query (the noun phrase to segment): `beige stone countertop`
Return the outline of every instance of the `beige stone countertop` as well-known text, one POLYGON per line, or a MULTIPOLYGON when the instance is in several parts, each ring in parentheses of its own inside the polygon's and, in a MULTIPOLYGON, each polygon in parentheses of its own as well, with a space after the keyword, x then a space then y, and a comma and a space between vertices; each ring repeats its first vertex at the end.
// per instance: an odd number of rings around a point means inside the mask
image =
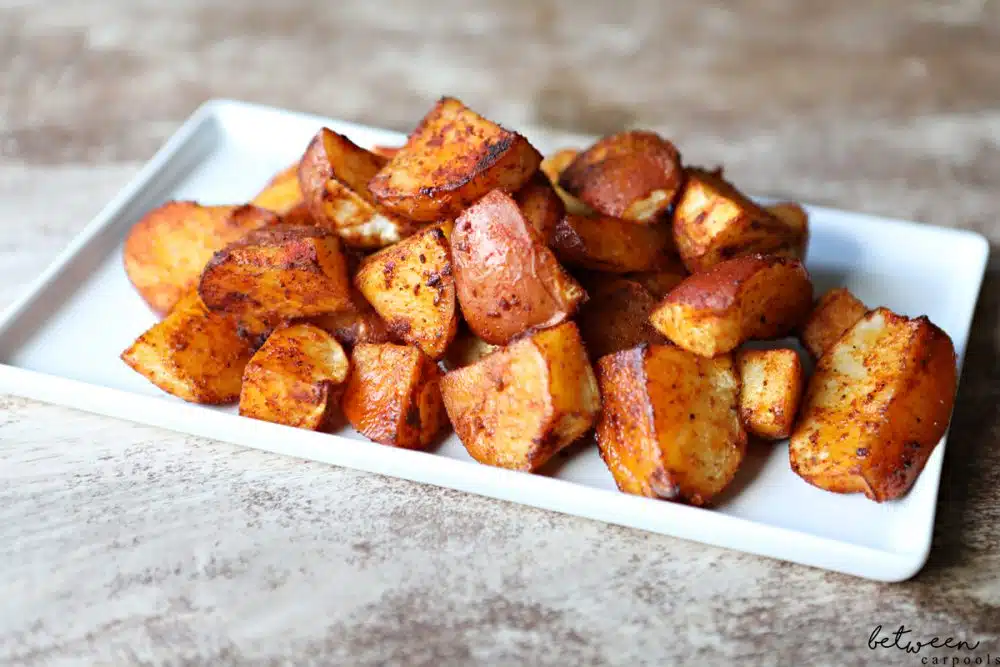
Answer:
POLYGON ((953 421, 930 563, 913 581, 887 585, 359 472, 286 458, 0 395, 0 664, 354 665, 921 664, 921 659, 967 654, 927 649, 916 655, 866 646, 873 628, 907 626, 916 638, 955 636, 982 643, 972 657, 1000 659, 1000 276, 995 247, 1000 240, 1000 1, 982 0, 666 2, 337 0, 328 3, 118 0, 95 2, 0 0, 0 308, 9 304, 197 106, 212 96, 243 99, 405 130, 444 92, 511 126, 593 134, 644 125, 674 138, 691 162, 723 163, 732 179, 748 191, 983 232, 994 245, 953 421))

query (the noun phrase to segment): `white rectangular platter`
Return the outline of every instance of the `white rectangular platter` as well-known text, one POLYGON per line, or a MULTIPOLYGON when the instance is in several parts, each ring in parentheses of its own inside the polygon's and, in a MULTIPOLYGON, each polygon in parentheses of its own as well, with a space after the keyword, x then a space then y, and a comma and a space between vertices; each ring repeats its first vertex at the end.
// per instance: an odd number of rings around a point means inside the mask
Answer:
MULTIPOLYGON (((878 505, 860 496, 833 495, 808 485, 791 472, 784 442, 771 448, 753 448, 733 486, 714 510, 701 509, 619 493, 593 445, 548 467, 545 475, 529 475, 475 464, 454 435, 431 453, 407 451, 370 443, 349 429, 333 436, 240 418, 233 408, 210 408, 187 404, 158 390, 119 360, 119 353, 156 320, 125 277, 121 244, 131 225, 150 209, 170 199, 194 199, 206 204, 245 203, 278 171, 297 160, 311 136, 324 124, 364 145, 402 143, 400 134, 312 116, 231 101, 211 101, 199 109, 28 290, 0 318, 0 391, 269 451, 393 476, 884 581, 899 581, 914 575, 928 558, 945 447, 939 445, 912 491, 902 500, 878 505)), ((819 292, 836 285, 845 285, 870 305, 884 305, 909 316, 927 314, 951 336, 962 359, 988 254, 987 240, 973 233, 810 207, 812 233, 807 264, 819 292)))

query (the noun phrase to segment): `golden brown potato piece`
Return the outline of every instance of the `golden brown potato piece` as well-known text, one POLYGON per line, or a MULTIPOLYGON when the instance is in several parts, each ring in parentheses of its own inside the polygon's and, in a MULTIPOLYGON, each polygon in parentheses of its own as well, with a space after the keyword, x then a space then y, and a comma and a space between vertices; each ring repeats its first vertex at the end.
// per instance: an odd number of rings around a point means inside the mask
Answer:
POLYGON ((510 196, 497 190, 486 195, 457 219, 451 240, 457 295, 464 316, 471 330, 485 341, 494 344, 505 344, 515 336, 528 330, 552 326, 570 317, 586 299, 586 292, 563 268, 510 196))
POLYGON ((238 335, 235 321, 222 315, 210 312, 192 289, 175 307, 166 318, 142 334, 120 357, 123 361, 162 390, 190 402, 206 404, 223 404, 235 401, 239 397, 243 370, 255 351, 250 344, 238 335))
POLYGON ((618 351, 635 347, 643 343, 668 343, 666 339, 650 325, 649 316, 656 303, 654 297, 639 283, 615 277, 606 276, 593 289, 588 286, 589 300, 581 309, 577 319, 580 332, 592 360, 618 351))
POLYGON ((481 463, 520 471, 535 471, 560 450, 580 437, 589 430, 600 408, 596 381, 576 326, 571 321, 518 340, 472 364, 446 374, 442 381, 442 392, 446 409, 457 434, 472 457, 481 463))
POLYGON ((177 302, 196 286, 202 271, 215 252, 255 229, 277 223, 278 219, 274 213, 254 206, 202 206, 192 201, 173 201, 149 212, 131 229, 124 245, 124 264, 127 275, 142 297, 153 310, 161 316, 167 314, 177 302))
POLYGON ((357 289, 352 289, 351 294, 352 307, 346 310, 310 318, 305 321, 318 327, 333 336, 340 344, 349 349, 361 343, 381 343, 390 342, 390 336, 385 322, 357 289))
POLYGON ((284 219, 287 215, 303 203, 303 198, 298 179, 298 162, 276 174, 267 185, 250 203, 261 208, 269 210, 280 216, 284 219))
POLYGON ((251 318, 275 325, 288 320, 337 312, 351 307, 350 290, 345 257, 337 237, 322 228, 279 225, 254 232, 216 253, 203 272, 199 286, 199 293, 206 306, 213 310, 227 313, 237 318, 251 318))
POLYGON ((789 255, 805 261, 809 237, 808 213, 800 204, 793 202, 781 202, 766 207, 767 211, 780 221, 790 233, 791 239, 797 240, 798 246, 792 246, 792 250, 789 255))
POLYGON ((385 210, 377 205, 368 188, 369 181, 386 164, 387 160, 356 145, 344 136, 323 127, 311 141, 301 161, 298 176, 304 199, 315 223, 339 235, 348 246, 367 249, 380 248, 397 242, 417 228, 415 223, 385 210))
POLYGON ((344 414, 355 429, 372 440, 382 444, 412 449, 426 449, 447 424, 440 391, 441 373, 437 365, 416 347, 391 344, 360 344, 355 347, 352 357, 352 368, 342 403, 344 414))
POLYGON ((747 340, 776 338, 787 333, 802 323, 810 310, 812 299, 812 285, 808 274, 799 260, 775 256, 756 255, 726 261, 705 272, 693 275, 674 288, 652 313, 651 320, 654 327, 677 345, 697 354, 710 357, 731 351, 747 340))
POLYGON ((739 406, 741 419, 744 427, 748 432, 765 439, 778 440, 786 438, 790 435, 798 409, 804 384, 804 373, 798 353, 792 349, 750 349, 741 351, 736 358, 742 383, 739 406))
POLYGON ((565 212, 562 201, 556 193, 553 187, 541 172, 538 172, 514 195, 514 199, 528 221, 535 227, 542 239, 549 240, 565 212))
POLYGON ((902 497, 911 488, 947 427, 954 403, 957 376, 955 352, 950 337, 926 318, 908 319, 881 307, 868 313, 821 356, 807 390, 801 417, 790 440, 791 469, 810 484, 835 493, 862 493, 878 503, 902 497))
POLYGON ((600 453, 620 489, 626 493, 703 505, 710 503, 733 479, 746 452, 747 436, 738 418, 739 379, 731 354, 707 359, 670 345, 644 345, 600 358, 596 367, 603 406, 596 432, 600 453))
POLYGON ((662 299, 674 288, 690 275, 678 261, 678 266, 658 271, 640 272, 623 274, 623 278, 639 283, 658 300, 662 299))
POLYGON ((469 109, 456 99, 443 97, 410 136, 406 144, 370 182, 369 187, 378 202, 399 214, 417 221, 432 222, 455 217, 465 208, 493 189, 500 189, 509 193, 518 191, 537 169, 542 157, 523 136, 505 129, 485 119, 469 109))
POLYGON ((685 265, 693 273, 705 270, 721 262, 735 257, 756 254, 773 254, 801 259, 807 234, 805 230, 792 227, 745 196, 719 175, 699 169, 686 169, 686 184, 675 206, 673 228, 676 244, 685 265))
POLYGON ((497 350, 498 346, 487 343, 466 329, 462 327, 448 348, 443 361, 447 370, 453 370, 470 365, 497 350))
POLYGON ((663 270, 675 264, 676 253, 670 228, 664 225, 641 225, 605 216, 581 216, 568 213, 559 221, 550 237, 550 245, 560 260, 569 265, 610 273, 663 270))
POLYGON ((580 152, 575 149, 562 149, 544 158, 541 163, 539 169, 546 177, 552 186, 554 191, 563 203, 565 212, 577 215, 590 216, 596 215, 595 211, 582 201, 565 191, 559 184, 560 175, 573 161, 580 152))
POLYGON ((826 350, 867 313, 867 307, 846 288, 836 288, 827 292, 819 299, 802 328, 799 338, 816 360, 820 358, 826 350))
POLYGON ((315 224, 311 213, 307 204, 303 201, 289 210, 281 216, 281 223, 289 225, 311 225, 315 224))
POLYGON ((265 421, 311 430, 322 430, 337 412, 342 385, 348 377, 349 361, 341 345, 328 333, 317 327, 307 324, 297 324, 276 329, 252 358, 244 370, 239 409, 241 415, 265 421))
POLYGON ((646 223, 657 221, 672 204, 681 188, 684 176, 679 153, 673 145, 653 132, 643 131, 631 131, 605 137, 577 156, 561 173, 559 181, 562 188, 601 214, 635 222, 646 223))
POLYGON ((390 332, 401 341, 417 346, 432 359, 440 358, 455 335, 458 322, 455 282, 449 245, 441 229, 434 226, 380 251, 364 260, 354 280, 356 286, 385 321, 390 332))

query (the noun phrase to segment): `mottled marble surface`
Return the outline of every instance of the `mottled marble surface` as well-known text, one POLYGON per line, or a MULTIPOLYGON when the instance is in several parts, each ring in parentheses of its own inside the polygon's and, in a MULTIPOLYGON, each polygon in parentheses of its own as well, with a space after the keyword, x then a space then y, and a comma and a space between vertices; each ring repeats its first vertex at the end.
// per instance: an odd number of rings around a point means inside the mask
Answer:
MULTIPOLYGON (((0 664, 554 664, 920 664, 920 657, 955 655, 940 651, 911 656, 865 646, 874 626, 913 628, 915 636, 952 635, 982 642, 975 656, 1000 656, 1000 332, 1000 266, 994 253, 974 328, 947 455, 932 558, 922 574, 905 584, 885 585, 349 470, 293 460, 0 395, 0 664)), ((0 0, 0 307, 9 303, 198 104, 209 97, 234 97, 406 130, 444 91, 509 124, 590 133, 647 125, 673 135, 691 161, 718 162, 746 190, 980 231, 1000 244, 1000 2, 986 1, 775 1, 719 3, 434 1, 226 2, 177 1, 39 2, 0 0)))

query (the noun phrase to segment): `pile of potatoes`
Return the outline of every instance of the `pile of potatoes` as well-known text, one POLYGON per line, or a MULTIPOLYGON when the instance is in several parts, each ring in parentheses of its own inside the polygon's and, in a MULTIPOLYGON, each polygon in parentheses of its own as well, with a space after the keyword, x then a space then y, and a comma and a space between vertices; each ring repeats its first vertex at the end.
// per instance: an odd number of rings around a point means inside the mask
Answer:
POLYGON ((401 146, 363 148, 327 128, 319 130, 296 165, 282 172, 249 204, 216 207, 175 201, 150 212, 132 228, 123 249, 127 275, 151 308, 164 317, 121 355, 125 362, 167 393, 200 404, 237 403, 244 416, 312 430, 336 430, 344 419, 374 442, 405 448, 430 449, 451 426, 476 461, 515 470, 535 472, 560 451, 593 432, 601 455, 622 491, 706 506, 732 481, 752 440, 790 439, 790 467, 808 483, 838 493, 861 492, 879 502, 905 495, 948 426, 956 385, 955 354, 949 337, 925 318, 909 319, 882 308, 871 310, 843 288, 816 300, 803 262, 808 240, 808 216, 796 203, 758 206, 715 171, 684 165, 675 145, 652 132, 632 131, 605 137, 584 151, 564 150, 544 158, 524 137, 487 120, 452 98, 442 98, 401 146), (796 334, 817 362, 810 379, 795 348, 746 346, 750 341, 779 339, 796 334))

